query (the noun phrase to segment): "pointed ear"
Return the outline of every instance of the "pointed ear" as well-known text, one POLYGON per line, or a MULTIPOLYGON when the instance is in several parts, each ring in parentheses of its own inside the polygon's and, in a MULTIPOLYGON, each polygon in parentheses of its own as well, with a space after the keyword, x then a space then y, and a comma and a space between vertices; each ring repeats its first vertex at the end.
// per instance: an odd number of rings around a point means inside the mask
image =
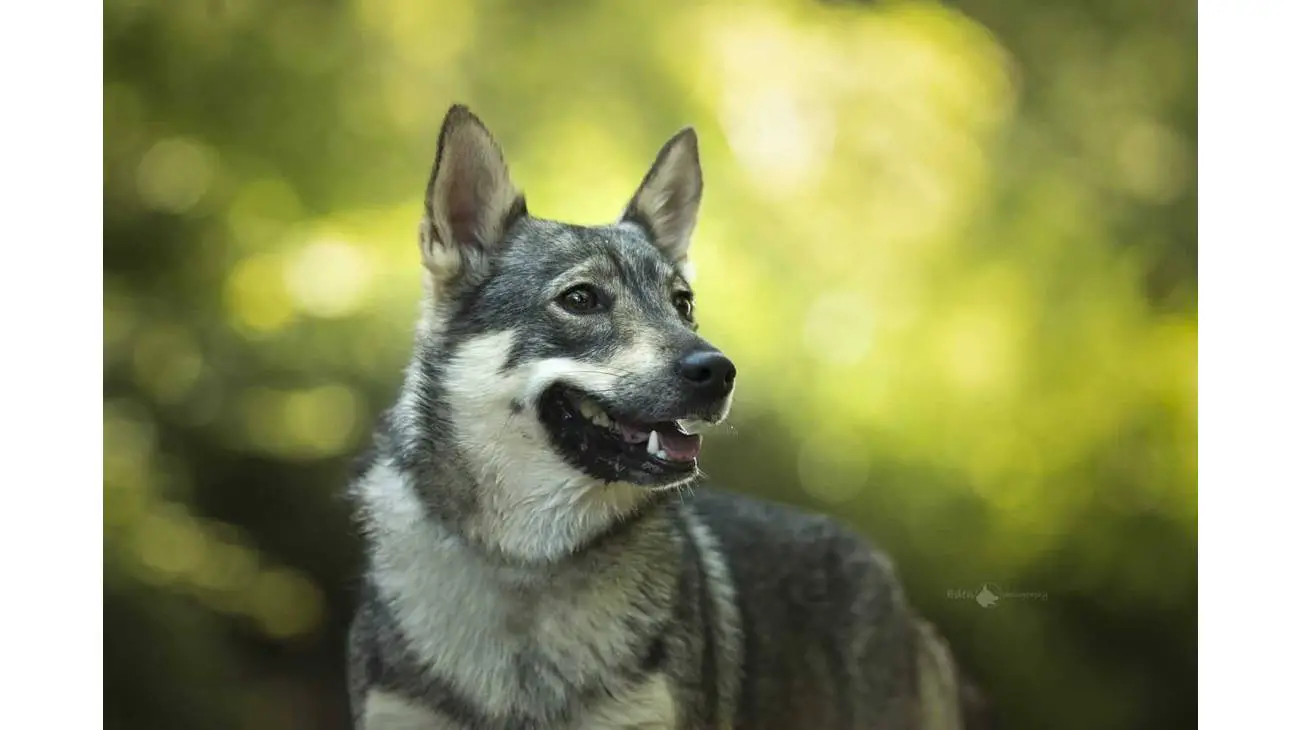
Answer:
POLYGON ((424 266, 438 279, 445 280, 485 269, 487 259, 498 248, 509 225, 527 212, 524 198, 512 183, 501 150, 485 126, 467 107, 458 104, 449 109, 440 131, 436 161, 426 190, 424 219, 421 226, 421 249, 424 266))
POLYGON ((703 185, 696 132, 688 127, 675 134, 661 149, 655 161, 623 214, 623 221, 637 224, 644 228, 654 244, 673 262, 680 263, 686 259, 701 200, 703 185))

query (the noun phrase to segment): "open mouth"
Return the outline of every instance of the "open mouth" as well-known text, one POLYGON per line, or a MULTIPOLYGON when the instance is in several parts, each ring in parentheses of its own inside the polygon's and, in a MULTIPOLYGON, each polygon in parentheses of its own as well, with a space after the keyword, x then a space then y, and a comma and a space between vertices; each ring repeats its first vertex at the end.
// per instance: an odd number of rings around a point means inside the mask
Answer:
POLYGON ((556 446, 570 463, 594 477, 608 481, 624 481, 645 485, 660 485, 678 482, 695 474, 702 441, 701 435, 688 433, 679 420, 647 422, 616 412, 597 398, 572 387, 555 385, 544 392, 539 402, 539 414, 556 446))

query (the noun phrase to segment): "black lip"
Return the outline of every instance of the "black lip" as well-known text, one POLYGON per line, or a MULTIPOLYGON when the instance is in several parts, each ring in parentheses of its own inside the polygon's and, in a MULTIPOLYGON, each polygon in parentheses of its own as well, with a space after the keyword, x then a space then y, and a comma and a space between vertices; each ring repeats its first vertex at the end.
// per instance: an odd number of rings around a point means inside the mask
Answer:
POLYGON ((625 423, 646 423, 648 428, 656 422, 641 421, 610 406, 604 401, 577 388, 556 384, 545 390, 538 401, 538 413, 552 443, 569 464, 595 478, 609 482, 620 481, 646 486, 658 486, 679 482, 698 473, 697 461, 670 461, 651 456, 646 450, 646 443, 627 443, 614 431, 591 423, 579 413, 576 403, 581 398, 588 398, 599 404, 612 416, 625 423))

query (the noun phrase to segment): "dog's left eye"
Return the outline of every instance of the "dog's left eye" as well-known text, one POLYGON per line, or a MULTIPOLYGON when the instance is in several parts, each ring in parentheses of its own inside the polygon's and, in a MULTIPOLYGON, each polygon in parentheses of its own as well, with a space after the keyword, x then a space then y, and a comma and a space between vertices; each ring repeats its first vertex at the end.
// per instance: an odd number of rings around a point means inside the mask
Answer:
POLYGON ((558 302, 568 311, 575 314, 587 314, 600 311, 604 308, 604 304, 597 291, 589 285, 581 284, 568 289, 560 295, 558 302))
POLYGON ((674 307, 678 310, 682 317, 689 321, 693 321, 693 313, 694 309, 693 296, 688 292, 682 291, 674 294, 672 299, 674 307))

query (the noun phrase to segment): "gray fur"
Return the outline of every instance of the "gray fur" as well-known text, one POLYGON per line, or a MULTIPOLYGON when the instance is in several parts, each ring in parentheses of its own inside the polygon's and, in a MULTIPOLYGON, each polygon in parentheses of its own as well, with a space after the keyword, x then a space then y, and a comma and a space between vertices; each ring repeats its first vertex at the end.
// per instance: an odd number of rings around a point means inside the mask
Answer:
POLYGON ((374 444, 351 486, 367 545, 367 569, 349 646, 349 682, 355 727, 373 730, 404 728, 960 728, 957 672, 941 639, 911 612, 887 560, 863 539, 827 519, 691 485, 699 471, 641 456, 597 455, 567 441, 569 412, 547 400, 558 393, 587 393, 618 414, 634 414, 638 423, 722 420, 731 404, 731 380, 686 381, 680 364, 689 353, 715 352, 697 333, 687 305, 689 240, 702 190, 695 135, 685 130, 667 143, 618 223, 600 227, 573 226, 530 216, 487 129, 463 107, 454 107, 444 123, 420 236, 429 285, 402 394, 377 427, 374 444), (599 293, 603 310, 575 314, 564 297, 577 284, 599 293))

